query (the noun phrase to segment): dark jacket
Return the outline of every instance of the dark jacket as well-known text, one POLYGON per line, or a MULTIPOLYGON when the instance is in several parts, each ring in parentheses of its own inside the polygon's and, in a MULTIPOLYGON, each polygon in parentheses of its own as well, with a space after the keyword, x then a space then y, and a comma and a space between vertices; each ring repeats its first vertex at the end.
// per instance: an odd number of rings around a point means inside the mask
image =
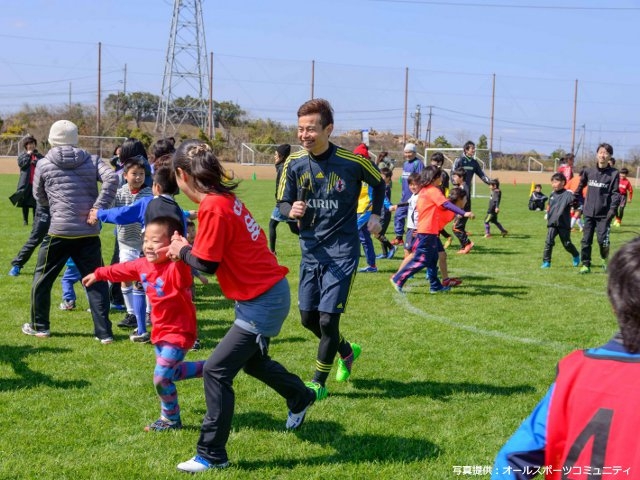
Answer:
POLYGON ((548 197, 541 192, 538 192, 534 190, 531 194, 528 206, 529 210, 545 210, 545 204, 548 199, 548 197))
POLYGON ((578 201, 583 188, 587 187, 586 195, 584 200, 583 213, 586 217, 606 218, 614 216, 620 202, 620 197, 618 192, 619 184, 619 174, 618 170, 609 166, 602 169, 596 166, 586 169, 582 172, 579 184, 574 195, 574 200, 578 201))
POLYGON ((547 214, 547 223, 548 227, 553 227, 562 228, 567 230, 571 228, 571 206, 573 202, 573 192, 563 189, 558 191, 554 191, 550 194, 549 201, 549 208, 547 214))
POLYGON ((36 204, 36 201, 33 195, 32 183, 35 170, 36 162, 44 156, 35 150, 31 154, 25 151, 18 156, 17 162, 20 169, 20 174, 17 186, 17 191, 22 191, 22 202, 19 206, 31 207, 35 208, 36 204))

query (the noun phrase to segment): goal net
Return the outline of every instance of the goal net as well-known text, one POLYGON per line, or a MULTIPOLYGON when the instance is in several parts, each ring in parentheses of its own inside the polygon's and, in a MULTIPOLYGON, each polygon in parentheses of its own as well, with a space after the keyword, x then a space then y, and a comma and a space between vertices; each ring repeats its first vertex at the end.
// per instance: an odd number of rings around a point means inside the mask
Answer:
MULTIPOLYGON (((240 153, 240 165, 274 165, 274 154, 279 144, 242 143, 240 153)), ((294 152, 302 149, 301 145, 291 145, 291 151, 294 152)))
MULTIPOLYGON (((456 148, 425 148, 425 164, 429 166, 431 155, 437 152, 444 154, 444 161, 443 168, 447 173, 451 174, 451 169, 456 159, 463 155, 463 148, 460 147, 456 148)), ((476 148, 475 158, 479 163, 482 169, 488 177, 492 177, 491 158, 491 154, 489 149, 484 149, 476 148)), ((485 198, 489 198, 489 187, 483 184, 485 183, 474 174, 471 187, 471 196, 474 198, 478 197, 485 198)))

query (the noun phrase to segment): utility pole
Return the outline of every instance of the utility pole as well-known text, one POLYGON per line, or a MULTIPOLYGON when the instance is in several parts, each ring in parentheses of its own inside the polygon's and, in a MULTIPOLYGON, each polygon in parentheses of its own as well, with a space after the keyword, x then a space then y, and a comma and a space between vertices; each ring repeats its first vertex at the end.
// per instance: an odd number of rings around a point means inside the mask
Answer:
POLYGON ((574 97, 573 114, 572 131, 571 150, 571 154, 574 155, 575 138, 576 120, 577 107, 578 85, 578 79, 576 79, 575 82, 574 97))
POLYGON ((414 138, 419 139, 421 135, 421 106, 417 104, 415 113, 411 115, 414 119, 414 138))
POLYGON ((432 122, 431 124, 432 118, 432 106, 429 106, 428 123, 427 122, 426 134, 425 139, 427 148, 431 147, 431 136, 432 122))
POLYGON ((403 145, 406 144, 407 138, 407 115, 408 93, 409 69, 410 68, 406 67, 405 74, 405 89, 404 104, 403 127, 403 145))

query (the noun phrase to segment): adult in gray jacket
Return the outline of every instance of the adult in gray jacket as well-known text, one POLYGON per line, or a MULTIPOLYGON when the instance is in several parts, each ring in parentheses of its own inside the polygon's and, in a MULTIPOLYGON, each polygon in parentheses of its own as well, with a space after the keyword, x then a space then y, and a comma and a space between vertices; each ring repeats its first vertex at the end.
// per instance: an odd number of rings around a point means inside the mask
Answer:
MULTIPOLYGON (((49 142, 52 147, 44 158, 37 162, 33 185, 34 193, 39 205, 49 205, 51 219, 49 229, 40 247, 31 290, 31 322, 23 324, 22 333, 39 337, 50 337, 50 309, 52 285, 70 256, 83 277, 103 265, 102 259, 99 224, 91 225, 87 222, 91 209, 110 208, 117 189, 117 178, 111 167, 101 159, 77 147, 78 141, 78 130, 75 124, 66 120, 59 120, 52 125, 49 135, 49 142), (101 188, 99 192, 97 182, 101 182, 101 188)), ((106 282, 98 282, 86 289, 94 324, 94 336, 106 345, 113 341, 112 326, 108 316, 109 308, 108 286, 106 282)))

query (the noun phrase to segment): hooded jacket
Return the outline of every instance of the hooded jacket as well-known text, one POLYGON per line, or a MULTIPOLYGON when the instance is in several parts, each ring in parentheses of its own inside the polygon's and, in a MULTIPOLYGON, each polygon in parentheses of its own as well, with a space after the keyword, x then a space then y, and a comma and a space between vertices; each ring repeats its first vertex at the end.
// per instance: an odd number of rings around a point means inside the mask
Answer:
POLYGON ((35 197, 39 205, 50 207, 51 222, 48 234, 54 236, 77 237, 100 235, 100 224, 90 225, 86 221, 91 209, 109 208, 113 202, 117 188, 117 177, 111 168, 98 157, 78 148, 70 146, 53 147, 45 157, 37 162, 33 185, 35 197), (101 187, 99 191, 97 182, 101 182, 101 187))

